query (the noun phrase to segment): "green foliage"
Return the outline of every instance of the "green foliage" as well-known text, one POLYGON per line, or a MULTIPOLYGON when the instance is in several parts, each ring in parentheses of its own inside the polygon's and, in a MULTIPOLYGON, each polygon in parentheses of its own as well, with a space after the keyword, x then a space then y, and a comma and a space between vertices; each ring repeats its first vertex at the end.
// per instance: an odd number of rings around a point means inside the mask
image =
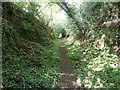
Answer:
POLYGON ((16 16, 16 12, 11 16, 9 16, 9 9, 11 9, 13 7, 12 13, 18 7, 12 3, 3 3, 3 8, 5 12, 3 12, 3 20, 2 24, 3 34, 3 38, 4 38, 2 42, 3 52, 3 86, 4 88, 8 87, 17 88, 52 88, 56 86, 58 75, 58 62, 59 64, 58 52, 56 52, 56 46, 52 41, 51 43, 51 39, 49 36, 45 31, 49 29, 51 29, 46 26, 45 26, 44 22, 40 22, 34 17, 25 12, 20 9, 18 9, 22 12, 21 15, 16 16), (6 5, 11 6, 8 8, 4 8, 7 6, 6 5), (15 18, 14 20, 11 18, 15 18), (38 24, 33 24, 36 23, 38 24))
MULTIPOLYGON (((99 3, 101 2, 89 3, 89 2, 81 4, 80 7, 75 7, 77 6, 72 4, 61 2, 60 4, 69 17, 63 22, 61 21, 57 23, 55 18, 55 22, 51 23, 51 27, 48 26, 49 20, 44 17, 50 16, 44 13, 38 9, 40 8, 44 11, 41 4, 39 4, 32 2, 24 2, 26 3, 19 2, 15 4, 10 2, 2 3, 3 5, 2 10, 3 8, 3 20, 2 24, 3 34, 3 44, 2 42, 3 50, 3 82, 4 80, 3 87, 26 88, 47 88, 47 89, 56 87, 57 83, 58 76, 59 70, 59 61, 58 48, 60 44, 60 41, 54 40, 54 32, 57 38, 60 33, 66 34, 71 33, 71 36, 65 42, 68 46, 68 52, 74 67, 75 71, 80 79, 81 77, 81 83, 84 87, 89 88, 118 88, 118 84, 120 80, 117 65, 119 56, 119 51, 118 53, 119 47, 119 38, 116 36, 119 35, 118 28, 116 24, 112 24, 113 21, 118 18, 117 15, 119 9, 117 3, 106 2, 99 3), (82 35, 86 37, 77 39, 75 38, 78 34, 78 37, 82 37, 82 35), (79 33, 78 30, 81 31, 82 34, 79 33), (109 22, 111 23, 106 23, 109 22)), ((51 13, 50 20, 52 17, 51 13)), ((52 8, 51 9, 52 14, 52 8)))
POLYGON ((23 20, 22 25, 25 30, 30 30, 31 29, 31 25, 27 23, 24 21, 23 20))
MULTIPOLYGON (((82 80, 81 83, 85 85, 85 87, 90 87, 88 88, 92 87, 99 88, 101 87, 106 88, 118 88, 118 84, 120 77, 119 79, 118 66, 117 68, 118 57, 114 52, 110 53, 109 52, 109 51, 111 47, 106 47, 106 48, 101 50, 97 50, 93 45, 90 45, 89 41, 87 42, 85 42, 82 47, 82 45, 78 46, 80 45, 73 45, 69 47, 69 54, 74 65, 75 70, 78 75, 82 80)), ((115 47, 114 45, 113 47, 115 47)))
MULTIPOLYGON (((3 85, 4 87, 25 88, 52 88, 56 86, 58 75, 58 66, 59 60, 57 52, 53 49, 55 48, 49 48, 42 47, 42 49, 43 51, 41 51, 41 45, 39 44, 34 44, 34 47, 38 46, 37 47, 32 49, 36 51, 34 52, 40 53, 42 52, 42 54, 41 56, 36 54, 37 55, 28 55, 30 56, 24 55, 18 56, 12 53, 7 53, 9 54, 5 56, 4 54, 3 56, 3 60, 5 60, 3 69, 3 78, 4 82, 3 85), (29 60, 32 59, 33 57, 33 60, 29 60), (43 56, 44 55, 46 56, 43 56), (9 60, 6 60, 7 59, 9 60), (44 50, 43 49, 44 48, 44 50)), ((19 51, 19 55, 21 53, 22 55, 22 52, 19 51)), ((5 54, 5 50, 4 53, 5 54)), ((31 51, 33 52, 35 51, 31 51)))
POLYGON ((69 44, 73 41, 69 38, 66 44, 68 44, 68 45, 69 55, 72 61, 76 72, 78 76, 81 80, 81 84, 88 88, 116 88, 116 90, 119 86, 118 84, 120 79, 119 76, 118 67, 119 53, 117 52, 116 51, 119 45, 117 44, 116 39, 116 35, 118 32, 117 25, 110 24, 112 25, 108 27, 104 26, 103 25, 104 22, 111 21, 117 18, 117 16, 118 8, 117 3, 101 3, 95 2, 97 3, 83 3, 79 9, 79 10, 76 11, 76 16, 80 16, 82 18, 81 25, 83 28, 82 30, 85 34, 86 38, 85 38, 78 40, 73 40, 75 41, 73 44, 69 45, 69 44), (77 13, 79 12, 80 14, 77 13), (113 14, 114 12, 114 16, 113 14))

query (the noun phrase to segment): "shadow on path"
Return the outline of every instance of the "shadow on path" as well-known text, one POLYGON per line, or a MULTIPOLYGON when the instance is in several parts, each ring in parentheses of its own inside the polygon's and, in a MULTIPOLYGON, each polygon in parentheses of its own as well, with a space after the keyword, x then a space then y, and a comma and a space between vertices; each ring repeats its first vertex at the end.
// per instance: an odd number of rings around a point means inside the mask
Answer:
POLYGON ((64 46, 64 42, 63 41, 61 47, 59 47, 60 59, 61 59, 60 62, 60 76, 58 84, 60 88, 77 88, 78 86, 76 82, 77 78, 76 74, 75 74, 73 69, 72 62, 71 63, 70 59, 67 54, 67 49, 65 45, 64 46))

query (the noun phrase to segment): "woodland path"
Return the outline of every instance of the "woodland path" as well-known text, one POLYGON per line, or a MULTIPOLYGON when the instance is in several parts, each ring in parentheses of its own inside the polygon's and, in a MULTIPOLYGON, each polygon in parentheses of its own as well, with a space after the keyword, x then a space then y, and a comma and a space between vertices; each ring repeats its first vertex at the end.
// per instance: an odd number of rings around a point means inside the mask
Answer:
POLYGON ((70 59, 67 54, 67 50, 66 46, 65 46, 63 41, 62 40, 61 45, 59 48, 60 58, 60 76, 58 84, 60 88, 77 88, 77 84, 76 83, 77 77, 75 73, 74 72, 72 62, 71 63, 70 59))

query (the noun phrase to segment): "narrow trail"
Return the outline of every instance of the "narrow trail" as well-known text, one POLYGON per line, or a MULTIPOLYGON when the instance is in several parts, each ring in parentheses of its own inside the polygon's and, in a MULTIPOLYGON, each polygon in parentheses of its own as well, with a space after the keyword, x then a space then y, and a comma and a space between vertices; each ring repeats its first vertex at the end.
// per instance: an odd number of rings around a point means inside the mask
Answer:
POLYGON ((72 62, 71 63, 70 59, 67 54, 67 50, 66 45, 65 47, 63 40, 62 43, 60 47, 59 46, 60 60, 61 58, 60 63, 60 76, 58 84, 60 88, 77 88, 77 84, 76 83, 77 77, 75 73, 74 72, 72 62))

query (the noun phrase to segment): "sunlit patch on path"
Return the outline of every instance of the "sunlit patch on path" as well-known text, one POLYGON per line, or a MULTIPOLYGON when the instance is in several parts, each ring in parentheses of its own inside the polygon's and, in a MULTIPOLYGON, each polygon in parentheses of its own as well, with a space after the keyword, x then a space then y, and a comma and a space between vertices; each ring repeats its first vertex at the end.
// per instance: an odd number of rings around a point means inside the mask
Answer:
POLYGON ((67 54, 67 51, 66 46, 62 40, 62 44, 60 48, 59 47, 60 59, 61 57, 60 66, 60 74, 59 72, 60 78, 59 79, 58 86, 61 88, 78 88, 76 87, 80 86, 80 78, 77 78, 76 74, 74 72, 73 68, 72 63, 69 58, 67 54))

